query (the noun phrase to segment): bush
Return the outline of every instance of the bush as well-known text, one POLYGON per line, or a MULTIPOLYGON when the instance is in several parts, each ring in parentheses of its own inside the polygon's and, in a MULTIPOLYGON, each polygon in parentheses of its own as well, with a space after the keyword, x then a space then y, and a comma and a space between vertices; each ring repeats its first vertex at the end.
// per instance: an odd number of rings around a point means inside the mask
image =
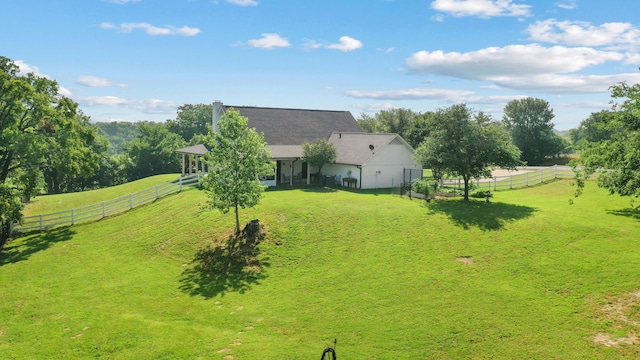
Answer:
POLYGON ((470 197, 473 198, 482 198, 491 197, 493 196, 490 190, 484 190, 480 189, 469 194, 470 197))
POLYGON ((430 194, 433 187, 426 179, 414 179, 412 182, 411 187, 411 191, 417 193, 424 194, 426 197, 430 194))

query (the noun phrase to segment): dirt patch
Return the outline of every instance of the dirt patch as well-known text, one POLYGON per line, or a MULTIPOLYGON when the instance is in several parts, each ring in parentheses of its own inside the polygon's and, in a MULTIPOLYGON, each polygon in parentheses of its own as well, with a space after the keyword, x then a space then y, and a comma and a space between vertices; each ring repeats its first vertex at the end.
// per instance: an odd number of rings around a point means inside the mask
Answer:
POLYGON ((640 333, 640 290, 614 297, 607 298, 605 304, 600 306, 596 313, 596 318, 601 321, 610 323, 611 333, 599 333, 594 336, 594 342, 609 347, 617 347, 621 345, 632 345, 640 343, 638 336, 640 333))
POLYGON ((459 256, 461 257, 457 257, 456 260, 465 264, 473 264, 474 262, 472 257, 470 256, 459 256))

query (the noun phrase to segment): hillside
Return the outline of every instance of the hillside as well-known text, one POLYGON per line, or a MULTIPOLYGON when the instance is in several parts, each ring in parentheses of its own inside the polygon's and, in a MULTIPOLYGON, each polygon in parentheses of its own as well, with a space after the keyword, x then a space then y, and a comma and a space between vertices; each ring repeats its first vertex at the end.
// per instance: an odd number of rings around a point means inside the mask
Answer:
POLYGON ((528 359, 532 358, 593 359, 631 358, 640 356, 639 344, 625 345, 640 329, 628 321, 640 321, 628 298, 638 291, 640 252, 640 214, 628 207, 628 200, 608 195, 589 184, 584 195, 568 204, 574 189, 567 180, 542 186, 496 193, 491 204, 450 201, 424 202, 381 193, 365 193, 320 189, 268 190, 260 206, 242 212, 242 221, 258 218, 266 228, 266 240, 240 256, 230 256, 228 250, 219 246, 233 228, 233 215, 204 210, 205 192, 193 189, 98 222, 24 236, 9 243, 0 260, 0 277, 3 299, 0 303, 0 358, 203 358, 210 359, 315 358, 337 337, 337 352, 342 359, 424 359, 429 358, 528 359), (621 343, 610 347, 601 344, 606 341, 621 343), (610 303, 621 313, 611 312, 610 303))

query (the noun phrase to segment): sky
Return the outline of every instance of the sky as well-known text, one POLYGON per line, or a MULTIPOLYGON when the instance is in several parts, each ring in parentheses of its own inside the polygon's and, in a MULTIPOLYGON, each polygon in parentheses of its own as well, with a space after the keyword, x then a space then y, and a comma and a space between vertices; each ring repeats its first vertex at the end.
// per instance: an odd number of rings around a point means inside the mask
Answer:
POLYGON ((640 2, 633 0, 353 0, 13 0, 5 2, 0 27, 0 55, 10 58, 23 70, 58 81, 61 94, 73 98, 93 121, 164 121, 175 118, 178 105, 221 102, 226 105, 351 111, 354 117, 394 108, 406 108, 418 112, 434 111, 459 103, 491 115, 494 120, 501 120, 505 103, 528 96, 546 100, 554 111, 556 131, 575 128, 593 112, 611 108, 609 87, 624 81, 630 84, 640 83, 640 2))

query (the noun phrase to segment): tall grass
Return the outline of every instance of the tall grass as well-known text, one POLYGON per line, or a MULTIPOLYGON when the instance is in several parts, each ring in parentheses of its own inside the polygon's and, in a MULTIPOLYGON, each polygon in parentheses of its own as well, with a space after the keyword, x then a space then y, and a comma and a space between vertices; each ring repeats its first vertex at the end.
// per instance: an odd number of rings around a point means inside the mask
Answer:
MULTIPOLYGON (((628 206, 628 200, 611 196, 589 184, 584 195, 568 205, 574 190, 567 180, 546 185, 495 194, 491 204, 453 200, 427 202, 375 192, 364 193, 325 189, 270 190, 257 208, 242 211, 242 219, 259 218, 267 233, 263 241, 246 254, 234 255, 223 245, 233 228, 233 215, 204 210, 205 192, 187 191, 99 222, 26 235, 9 243, 0 260, 2 299, 0 303, 0 358, 162 358, 251 359, 274 358, 297 359, 320 357, 323 347, 338 338, 337 352, 342 359, 549 359, 618 359, 640 357, 638 344, 606 347, 593 340, 599 335, 622 340, 640 329, 607 312, 605 306, 638 289, 640 253, 640 214, 628 206)), ((636 304, 625 316, 639 322, 636 304)))

